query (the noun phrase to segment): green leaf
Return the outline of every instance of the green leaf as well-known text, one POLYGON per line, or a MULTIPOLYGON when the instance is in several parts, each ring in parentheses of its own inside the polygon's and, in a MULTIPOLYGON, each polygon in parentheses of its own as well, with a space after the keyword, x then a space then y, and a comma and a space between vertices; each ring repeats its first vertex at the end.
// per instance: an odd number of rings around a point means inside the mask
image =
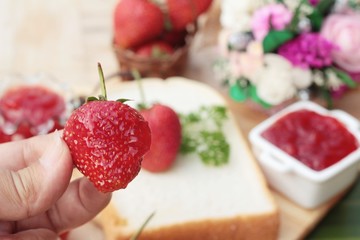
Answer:
POLYGON ((315 31, 319 31, 321 28, 323 21, 323 17, 318 10, 318 9, 315 8, 313 12, 309 15, 308 16, 309 19, 311 23, 312 29, 315 31))
POLYGON ((355 88, 357 85, 357 84, 350 76, 350 75, 343 71, 334 67, 332 67, 331 70, 333 70, 338 78, 346 85, 351 88, 355 88))
POLYGON ((115 100, 122 103, 129 101, 133 101, 130 99, 122 98, 120 99, 115 100))
POLYGON ((360 2, 357 0, 349 0, 348 2, 348 6, 353 9, 357 11, 358 10, 360 9, 360 2))
POLYGON ((250 90, 250 95, 252 100, 257 103, 261 105, 263 108, 268 109, 272 107, 272 105, 263 100, 258 96, 257 91, 255 86, 251 85, 250 90))
POLYGON ((205 111, 208 111, 208 115, 212 117, 214 121, 218 128, 219 129, 221 129, 221 126, 224 120, 227 119, 227 111, 225 107, 224 106, 216 105, 215 105, 211 108, 205 108, 205 111))
POLYGON ((87 98, 86 102, 96 101, 100 100, 99 99, 93 96, 91 96, 87 98))
POLYGON ((323 16, 327 15, 331 10, 336 2, 336 0, 321 0, 316 6, 317 11, 323 16))
POLYGON ((280 46, 286 42, 292 39, 295 35, 292 31, 286 30, 281 30, 279 31, 275 30, 271 30, 266 36, 263 41, 263 49, 265 53, 269 53, 274 51, 280 46))
POLYGON ((214 105, 210 106, 202 106, 195 111, 185 114, 179 114, 182 128, 182 140, 180 148, 180 154, 188 154, 192 153, 198 155, 204 164, 218 166, 227 163, 229 159, 230 147, 223 132, 223 123, 228 118, 227 114, 227 110, 224 106, 218 105, 214 105))
POLYGON ((239 84, 235 83, 237 84, 232 85, 229 90, 231 98, 237 101, 242 102, 246 100, 247 98, 247 96, 246 89, 242 88, 239 84))
POLYGON ((148 104, 142 103, 138 103, 137 105, 137 109, 140 110, 144 110, 150 107, 148 104))
POLYGON ((201 131, 200 134, 202 141, 203 145, 198 148, 202 150, 199 151, 199 155, 201 159, 205 164, 210 165, 217 166, 225 164, 228 162, 230 153, 230 146, 226 141, 224 134, 220 131, 208 132, 210 131, 201 131))
POLYGON ((300 15, 302 6, 306 3, 307 5, 308 1, 309 0, 301 0, 298 5, 294 11, 293 17, 290 24, 290 29, 293 31, 297 31, 297 29, 300 19, 300 15))
POLYGON ((324 87, 321 87, 321 92, 323 97, 326 102, 327 105, 325 106, 329 109, 332 109, 333 107, 333 102, 330 91, 329 90, 326 86, 322 86, 324 87))
POLYGON ((182 134, 182 141, 180 147, 180 152, 183 154, 187 154, 191 153, 196 152, 197 148, 199 144, 198 140, 197 140, 198 138, 199 137, 195 136, 189 132, 184 131, 182 134))

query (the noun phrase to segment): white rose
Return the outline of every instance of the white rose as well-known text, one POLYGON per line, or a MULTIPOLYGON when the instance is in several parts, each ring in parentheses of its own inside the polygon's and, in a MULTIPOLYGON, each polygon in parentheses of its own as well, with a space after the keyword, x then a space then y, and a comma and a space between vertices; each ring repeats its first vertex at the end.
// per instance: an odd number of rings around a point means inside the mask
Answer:
POLYGON ((310 70, 308 69, 304 69, 296 67, 293 67, 292 72, 293 83, 297 89, 305 89, 309 87, 312 83, 312 74, 310 70))
POLYGON ((298 68, 292 66, 292 65, 288 60, 281 56, 276 54, 266 54, 264 57, 264 64, 261 69, 257 72, 251 80, 254 85, 256 86, 258 95, 259 97, 270 104, 275 105, 279 104, 289 99, 293 98, 296 94, 298 89, 304 89, 310 86, 312 82, 312 78, 311 71, 298 68))
POLYGON ((263 73, 260 79, 258 79, 257 90, 258 96, 262 99, 268 103, 273 105, 277 105, 287 100, 292 98, 296 93, 296 89, 292 82, 291 76, 291 72, 283 72, 279 74, 279 71, 276 69, 267 68, 263 73))
POLYGON ((232 31, 247 31, 251 29, 251 20, 253 12, 260 7, 265 4, 263 0, 223 0, 221 3, 221 9, 220 22, 222 27, 230 29, 232 31))
POLYGON ((269 53, 271 54, 266 54, 264 58, 265 65, 273 69, 281 70, 282 71, 287 71, 285 72, 292 70, 292 64, 285 58, 277 54, 269 53))
POLYGON ((323 74, 319 71, 314 71, 313 76, 313 82, 318 86, 323 86, 325 82, 323 76, 323 74))
POLYGON ((328 86, 332 89, 337 89, 344 85, 344 83, 338 78, 336 74, 332 71, 327 70, 326 72, 328 79, 328 86))

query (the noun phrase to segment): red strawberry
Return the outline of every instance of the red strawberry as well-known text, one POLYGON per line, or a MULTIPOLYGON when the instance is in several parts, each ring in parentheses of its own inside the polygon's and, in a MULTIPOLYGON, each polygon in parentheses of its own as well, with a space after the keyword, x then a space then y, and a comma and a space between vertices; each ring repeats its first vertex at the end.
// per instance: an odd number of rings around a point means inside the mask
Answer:
POLYGON ((168 12, 169 19, 173 30, 181 30, 185 29, 188 24, 196 21, 197 18, 203 13, 208 10, 213 0, 166 0, 168 12))
POLYGON ((102 84, 103 95, 98 99, 91 98, 88 102, 76 109, 71 115, 67 121, 64 128, 63 137, 69 148, 75 165, 80 171, 92 181, 98 190, 102 192, 109 192, 124 188, 136 177, 141 167, 142 156, 149 150, 151 141, 151 136, 148 124, 137 110, 119 101, 107 101, 103 76, 100 64, 99 68, 102 84))
POLYGON ((164 32, 161 38, 161 39, 169 44, 174 48, 178 48, 184 46, 186 42, 185 40, 187 35, 187 31, 185 29, 183 30, 177 31, 173 30, 175 31, 164 32))
POLYGON ((148 58, 150 57, 153 58, 160 58, 168 56, 172 54, 173 54, 174 50, 172 46, 169 44, 163 41, 156 41, 143 45, 136 49, 135 54, 138 54, 136 55, 148 58))
POLYGON ((145 154, 142 166, 146 170, 154 172, 159 172, 164 171, 170 168, 173 164, 176 158, 181 142, 181 127, 179 118, 175 111, 171 108, 167 106, 160 104, 154 104, 151 108, 142 110, 140 111, 144 118, 148 121, 152 136, 152 143, 149 151, 145 154))
POLYGON ((164 19, 163 14, 159 7, 150 1, 148 0, 121 0, 118 4, 115 9, 114 16, 114 21, 115 43, 119 45, 124 48, 131 48, 142 44, 159 36, 163 30, 164 23, 164 19))
POLYGON ((194 0, 194 1, 196 8, 197 12, 197 16, 198 16, 207 11, 211 5, 212 4, 212 0, 194 0))
POLYGON ((68 239, 69 231, 63 233, 59 236, 61 240, 67 240, 68 239))
POLYGON ((188 24, 193 22, 195 21, 197 16, 197 12, 196 7, 192 0, 166 0, 167 7, 168 11, 168 14, 172 29, 175 30, 181 30, 185 29, 188 24))
POLYGON ((10 136, 3 132, 3 131, 0 127, 0 143, 3 143, 11 141, 11 136, 10 136))

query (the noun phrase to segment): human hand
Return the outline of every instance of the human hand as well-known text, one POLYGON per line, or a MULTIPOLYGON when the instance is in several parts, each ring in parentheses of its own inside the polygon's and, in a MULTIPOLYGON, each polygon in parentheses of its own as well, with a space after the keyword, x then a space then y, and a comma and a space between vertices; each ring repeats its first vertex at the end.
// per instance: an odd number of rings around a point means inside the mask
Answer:
POLYGON ((60 132, 49 134, 20 141, 0 144, 0 239, 32 239, 58 239, 58 234, 81 225, 90 220, 110 202, 111 194, 100 193, 85 176, 70 183, 73 167, 71 156, 67 145, 61 138, 60 132))

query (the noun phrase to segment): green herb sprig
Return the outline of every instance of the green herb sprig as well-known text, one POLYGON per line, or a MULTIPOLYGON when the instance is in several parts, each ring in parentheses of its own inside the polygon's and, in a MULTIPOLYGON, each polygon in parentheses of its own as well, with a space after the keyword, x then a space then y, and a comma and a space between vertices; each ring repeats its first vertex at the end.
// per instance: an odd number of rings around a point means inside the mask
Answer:
POLYGON ((182 141, 180 149, 180 154, 188 154, 193 153, 197 154, 206 165, 212 165, 217 166, 225 164, 229 161, 230 150, 230 146, 226 139, 222 128, 224 121, 228 118, 226 108, 223 106, 216 105, 212 106, 202 106, 196 111, 191 112, 187 114, 179 114, 182 127, 182 141))

